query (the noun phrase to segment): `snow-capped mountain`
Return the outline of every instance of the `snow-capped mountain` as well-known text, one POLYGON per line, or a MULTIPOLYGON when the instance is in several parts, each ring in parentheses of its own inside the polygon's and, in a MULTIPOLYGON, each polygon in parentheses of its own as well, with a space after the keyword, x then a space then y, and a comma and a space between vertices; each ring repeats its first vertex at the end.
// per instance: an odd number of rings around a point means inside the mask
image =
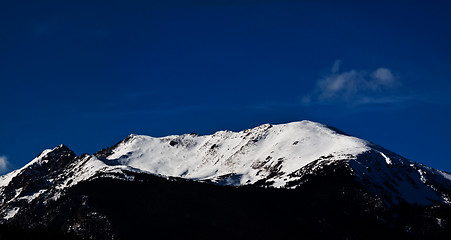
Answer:
MULTIPOLYGON (((93 155, 85 154, 77 157, 69 148, 63 145, 44 151, 37 157, 22 168, 0 177, 0 223, 39 229, 47 227, 61 217, 64 224, 58 227, 62 232, 79 234, 90 227, 68 216, 60 216, 67 205, 78 206, 72 200, 68 201, 67 196, 72 196, 74 190, 93 182, 105 179, 132 184, 147 181, 142 178, 157 178, 172 182, 183 182, 184 179, 205 184, 258 187, 271 187, 297 191, 314 182, 319 187, 337 184, 322 181, 336 175, 341 179, 351 179, 353 187, 369 195, 363 199, 374 201, 388 208, 404 203, 420 206, 450 206, 451 192, 451 175, 406 159, 381 147, 364 140, 349 136, 334 128, 308 121, 275 125, 267 124, 239 132, 220 131, 210 135, 185 134, 156 138, 140 135, 131 135, 111 148, 104 149, 93 155), (35 217, 28 216, 31 211, 36 212, 35 217)), ((89 223, 103 223, 101 228, 107 232, 111 227, 108 218, 95 210, 89 209, 84 219, 89 223)), ((77 203, 81 206, 86 206, 85 199, 77 203)), ((444 223, 440 217, 440 227, 444 223)))

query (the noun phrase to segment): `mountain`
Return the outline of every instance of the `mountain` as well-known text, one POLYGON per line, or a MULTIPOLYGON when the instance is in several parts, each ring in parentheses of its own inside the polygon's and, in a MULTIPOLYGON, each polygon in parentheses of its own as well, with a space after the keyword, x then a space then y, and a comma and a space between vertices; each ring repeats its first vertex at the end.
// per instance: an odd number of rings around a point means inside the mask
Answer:
POLYGON ((220 131, 210 135, 185 134, 156 138, 140 135, 131 135, 115 145, 91 155, 85 154, 77 156, 65 145, 46 150, 22 168, 0 177, 0 239, 38 239, 140 239, 146 236, 172 238, 220 238, 277 238, 298 235, 316 238, 357 239, 369 239, 389 236, 408 239, 419 239, 445 236, 451 233, 451 174, 411 161, 370 142, 350 136, 332 127, 308 121, 275 125, 267 124, 239 132, 220 131))

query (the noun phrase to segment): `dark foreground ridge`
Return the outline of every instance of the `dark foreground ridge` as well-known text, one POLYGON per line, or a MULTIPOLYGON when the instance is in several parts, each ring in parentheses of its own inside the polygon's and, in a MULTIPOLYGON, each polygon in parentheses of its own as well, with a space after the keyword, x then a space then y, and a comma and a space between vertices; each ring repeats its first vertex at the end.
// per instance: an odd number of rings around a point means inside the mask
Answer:
POLYGON ((318 239, 378 239, 382 238, 397 239, 429 239, 448 236, 451 232, 451 210, 449 206, 422 207, 404 203, 389 209, 375 197, 369 194, 348 175, 346 169, 337 165, 326 168, 319 175, 310 177, 308 181, 299 188, 293 190, 256 187, 257 186, 232 187, 222 186, 179 179, 167 179, 146 174, 135 174, 135 181, 130 182, 126 181, 100 177, 95 180, 81 183, 73 188, 63 197, 45 208, 40 202, 32 202, 26 209, 27 214, 15 217, 13 222, 0 228, 1 239, 15 239, 19 236, 24 239, 68 239, 134 239, 153 238, 176 239, 289 239, 293 238, 318 239), (76 220, 78 228, 71 232, 63 232, 64 225, 76 220), (32 230, 22 231, 18 228, 32 224, 36 221, 40 221, 39 226, 32 230), (443 225, 437 225, 437 219, 441 219, 443 225))

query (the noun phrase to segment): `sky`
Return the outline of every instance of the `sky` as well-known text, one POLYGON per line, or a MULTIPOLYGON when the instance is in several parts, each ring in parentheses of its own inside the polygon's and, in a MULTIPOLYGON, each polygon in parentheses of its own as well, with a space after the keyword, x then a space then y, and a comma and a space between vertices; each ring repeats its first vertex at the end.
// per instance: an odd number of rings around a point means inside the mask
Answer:
POLYGON ((276 124, 304 120, 309 120, 333 126, 349 134, 378 144, 409 159, 451 173, 451 156, 448 151, 451 141, 451 14, 449 1, 377 1, 227 0, 81 1, 18 1, 0 2, 0 174, 20 168, 44 150, 64 143, 77 154, 93 153, 118 142, 131 133, 157 137, 186 133, 211 134, 220 130, 240 131, 266 123, 276 124))

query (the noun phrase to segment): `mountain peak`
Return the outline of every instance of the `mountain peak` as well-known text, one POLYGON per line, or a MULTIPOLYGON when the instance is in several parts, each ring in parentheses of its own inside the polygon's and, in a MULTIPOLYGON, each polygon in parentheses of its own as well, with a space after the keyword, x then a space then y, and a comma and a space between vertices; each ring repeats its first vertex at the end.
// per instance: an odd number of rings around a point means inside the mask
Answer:
POLYGON ((52 150, 70 150, 69 147, 65 146, 67 145, 61 144, 59 145, 52 150))
POLYGON ((36 173, 41 172, 39 173, 44 175, 50 171, 55 171, 64 167, 72 162, 76 157, 75 153, 73 151, 63 144, 60 145, 52 149, 47 149, 43 151, 35 158, 23 167, 10 173, 5 175, 4 179, 11 179, 16 176, 22 173, 26 173, 30 171, 30 169, 36 173))

